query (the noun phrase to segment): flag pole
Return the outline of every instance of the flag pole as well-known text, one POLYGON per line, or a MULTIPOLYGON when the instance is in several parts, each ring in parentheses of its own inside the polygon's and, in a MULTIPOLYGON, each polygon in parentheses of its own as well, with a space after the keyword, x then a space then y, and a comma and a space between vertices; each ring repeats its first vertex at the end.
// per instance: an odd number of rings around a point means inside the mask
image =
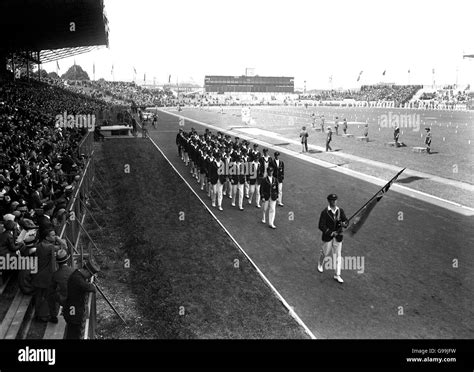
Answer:
POLYGON ((348 222, 352 219, 363 209, 375 198, 379 195, 380 191, 381 191, 388 185, 394 181, 406 168, 404 168, 400 171, 389 181, 372 197, 360 208, 346 221, 348 222))

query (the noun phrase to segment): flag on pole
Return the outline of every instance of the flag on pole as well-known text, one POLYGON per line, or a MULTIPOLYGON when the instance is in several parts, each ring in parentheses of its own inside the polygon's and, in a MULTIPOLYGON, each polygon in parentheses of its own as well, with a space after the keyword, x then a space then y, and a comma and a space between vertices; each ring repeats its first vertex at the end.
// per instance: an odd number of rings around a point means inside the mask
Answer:
POLYGON ((386 73, 386 70, 384 70, 382 74, 384 77, 386 73))
POLYGON ((59 61, 55 61, 57 62, 57 70, 61 70, 60 69, 58 62, 59 61))
POLYGON ((136 70, 134 66, 133 68, 134 72, 134 74, 136 74, 136 70))
POLYGON ((144 82, 146 82, 146 72, 144 75, 144 82))
POLYGON ((93 63, 93 74, 95 74, 95 63, 93 63))
POLYGON ((408 69, 408 74, 410 74, 410 69, 408 69))
POLYGON ((114 70, 114 65, 112 65, 111 69, 111 73, 113 76, 114 70))
POLYGON ((171 75, 169 75, 169 82, 168 82, 170 85, 171 81, 171 75))
POLYGON ((349 224, 346 230, 350 233, 351 237, 352 236, 357 233, 367 219, 369 215, 372 210, 382 198, 399 176, 406 168, 404 168, 399 172, 381 189, 362 207, 351 217, 349 219, 349 224))
POLYGON ((363 72, 363 70, 361 70, 358 76, 357 81, 357 83, 360 79, 363 72))

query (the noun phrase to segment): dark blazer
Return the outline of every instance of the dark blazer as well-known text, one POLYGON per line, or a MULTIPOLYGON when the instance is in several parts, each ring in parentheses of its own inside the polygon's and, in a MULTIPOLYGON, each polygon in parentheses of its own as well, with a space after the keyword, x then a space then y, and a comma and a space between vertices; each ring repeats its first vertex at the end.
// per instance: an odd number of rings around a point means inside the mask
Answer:
POLYGON ((336 236, 336 241, 341 242, 343 239, 342 230, 337 227, 337 221, 344 223, 347 222, 347 218, 342 208, 339 208, 339 212, 336 212, 336 216, 333 216, 332 212, 329 211, 327 207, 320 214, 319 224, 319 228, 322 232, 322 239, 324 242, 328 242, 332 240, 331 233, 335 231, 341 232, 336 236))
POLYGON ((284 163, 280 158, 278 167, 276 164, 276 160, 275 159, 271 159, 271 165, 273 166, 274 170, 273 176, 277 177, 278 183, 282 183, 284 179, 284 163))
POLYGON ((55 252, 61 248, 60 244, 56 245, 51 243, 44 240, 38 244, 36 254, 38 258, 38 272, 35 274, 33 274, 32 285, 38 288, 49 288, 52 284, 52 280, 53 274, 56 269, 55 252))
POLYGON ((263 180, 261 184, 260 192, 262 196, 262 198, 266 201, 270 199, 274 201, 278 200, 278 182, 275 176, 272 177, 272 181, 271 183, 268 176, 263 179, 263 180))
POLYGON ((210 169, 209 176, 211 184, 213 185, 217 184, 217 182, 219 178, 218 171, 218 167, 216 161, 212 161, 212 162, 210 165, 210 169))
POLYGON ((88 283, 82 274, 79 270, 75 270, 70 276, 67 283, 67 297, 63 311, 64 316, 67 323, 76 324, 81 324, 85 309, 85 304, 86 294, 89 292, 95 292, 95 287, 92 283, 88 283), (75 313, 71 314, 71 309, 73 307, 75 313))
POLYGON ((53 288, 57 295, 57 301, 63 306, 67 298, 67 288, 68 280, 71 275, 74 271, 74 269, 67 265, 61 265, 58 270, 54 273, 52 278, 53 284, 53 288))

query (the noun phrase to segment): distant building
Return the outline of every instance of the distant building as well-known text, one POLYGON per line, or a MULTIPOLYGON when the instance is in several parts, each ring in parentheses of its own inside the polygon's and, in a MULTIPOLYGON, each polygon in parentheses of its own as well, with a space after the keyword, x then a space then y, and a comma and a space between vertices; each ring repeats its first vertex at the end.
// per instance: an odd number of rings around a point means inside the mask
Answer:
POLYGON ((204 87, 206 93, 230 93, 234 92, 251 93, 294 93, 294 77, 274 77, 252 76, 217 76, 209 75, 205 77, 204 87))

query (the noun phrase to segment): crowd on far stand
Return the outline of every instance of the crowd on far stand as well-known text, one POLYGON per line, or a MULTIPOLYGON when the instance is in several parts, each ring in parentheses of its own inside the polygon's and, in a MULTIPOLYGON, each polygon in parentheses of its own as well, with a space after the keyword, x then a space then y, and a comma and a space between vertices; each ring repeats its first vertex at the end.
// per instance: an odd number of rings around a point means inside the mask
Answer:
MULTIPOLYGON (((66 264, 70 260, 68 247, 65 240, 59 238, 59 229, 67 219, 67 207, 80 180, 81 173, 88 159, 86 154, 80 153, 79 145, 88 129, 69 128, 61 127, 55 124, 55 117, 65 111, 72 114, 87 114, 107 107, 107 103, 43 83, 30 83, 17 82, 0 85, 0 264, 0 287, 7 284, 12 276, 17 276, 22 293, 34 295, 35 321, 56 323, 60 304, 67 309, 68 304, 75 303, 86 295, 82 292, 74 291, 68 295, 69 277, 75 271, 66 264), (5 268, 5 262, 18 261, 20 257, 35 257, 36 267, 30 270, 14 270, 5 268)), ((74 316, 63 312, 72 336, 78 336, 74 329, 82 315, 79 306, 74 316)))

